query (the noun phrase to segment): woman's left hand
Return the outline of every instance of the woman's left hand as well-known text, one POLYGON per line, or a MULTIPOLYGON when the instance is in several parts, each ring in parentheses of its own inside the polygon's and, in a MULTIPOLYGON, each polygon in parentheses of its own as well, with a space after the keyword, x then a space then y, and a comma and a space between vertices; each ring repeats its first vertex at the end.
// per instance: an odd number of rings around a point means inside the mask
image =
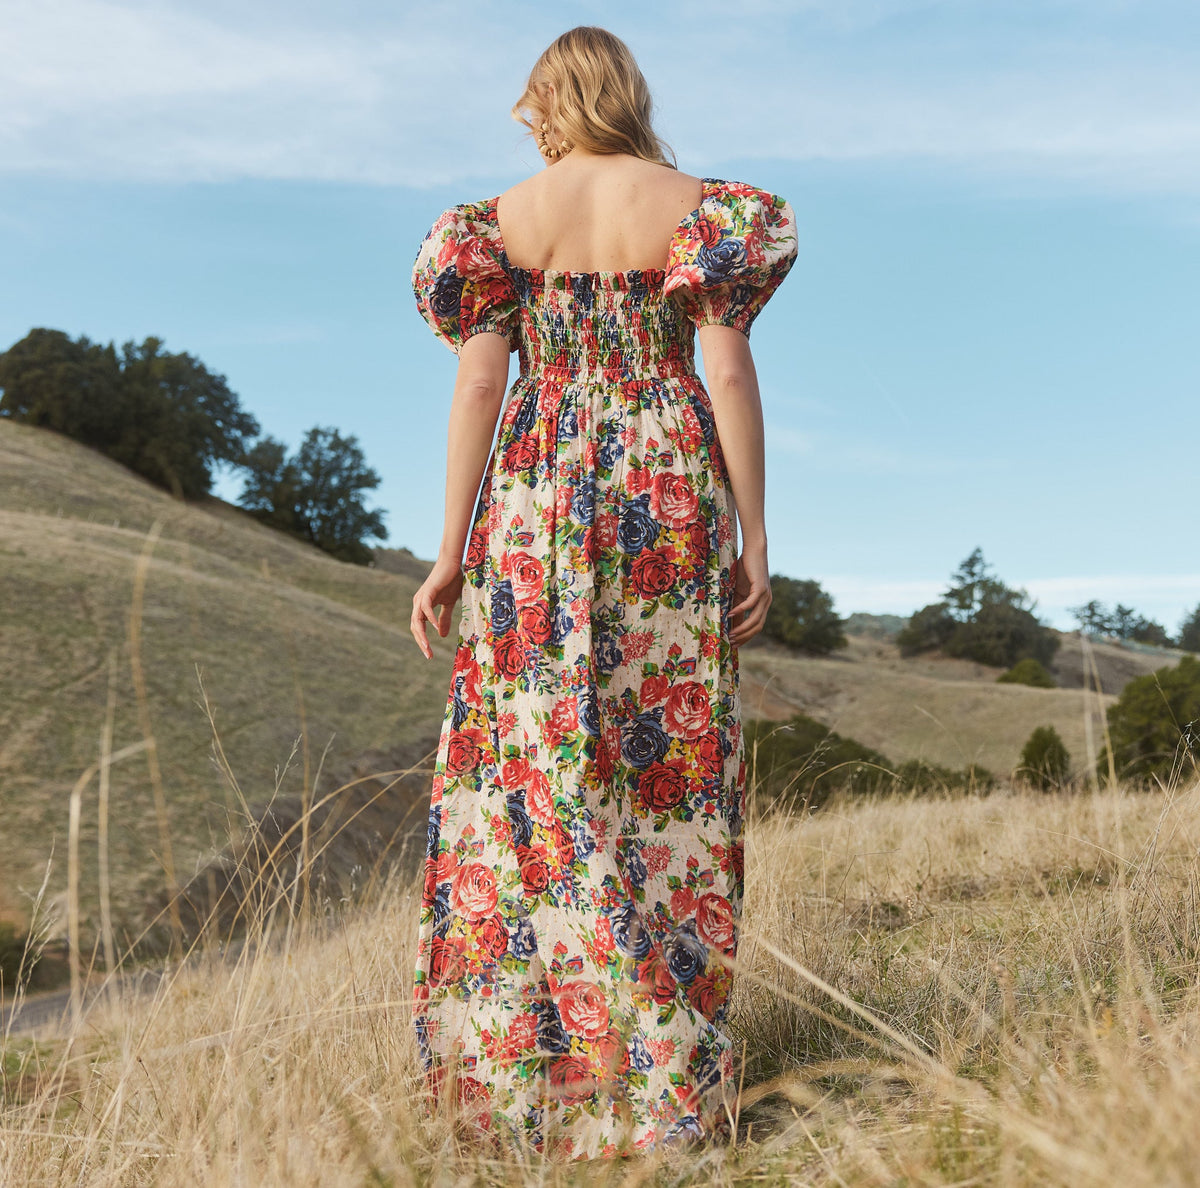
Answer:
POLYGON ((434 565, 427 579, 413 596, 413 610, 410 626, 413 637, 426 659, 431 659, 433 654, 427 635, 427 623, 432 623, 437 629, 439 636, 446 637, 449 632, 453 607, 461 595, 463 575, 460 563, 447 559, 439 559, 434 565))
POLYGON ((765 548, 745 550, 737 559, 735 566, 734 604, 729 611, 730 641, 736 645, 742 645, 759 633, 763 628, 772 600, 769 571, 765 548))

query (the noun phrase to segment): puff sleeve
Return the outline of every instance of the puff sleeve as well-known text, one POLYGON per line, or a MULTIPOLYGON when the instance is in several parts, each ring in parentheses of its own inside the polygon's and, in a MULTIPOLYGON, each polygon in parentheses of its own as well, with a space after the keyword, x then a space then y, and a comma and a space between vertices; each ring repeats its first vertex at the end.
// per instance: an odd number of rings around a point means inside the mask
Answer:
POLYGON ((672 241, 664 290, 682 302, 695 326, 718 324, 734 327, 749 337, 751 324, 791 269, 797 254, 796 218, 790 204, 780 196, 739 183, 717 183, 707 192, 701 206, 680 224, 672 241))
POLYGON ((422 242, 414 264, 412 282, 418 309, 437 337, 456 353, 467 339, 480 332, 497 332, 508 338, 510 350, 518 348, 519 302, 512 280, 505 267, 503 250, 495 220, 488 203, 473 203, 450 208, 440 216, 422 242))

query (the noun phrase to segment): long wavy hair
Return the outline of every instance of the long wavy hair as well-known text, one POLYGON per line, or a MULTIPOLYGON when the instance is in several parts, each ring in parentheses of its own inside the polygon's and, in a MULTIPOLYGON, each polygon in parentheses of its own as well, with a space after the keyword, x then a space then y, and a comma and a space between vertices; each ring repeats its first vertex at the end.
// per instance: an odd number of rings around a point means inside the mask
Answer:
POLYGON ((601 27, 579 25, 560 36, 537 58, 524 91, 511 110, 514 118, 535 134, 545 122, 547 143, 558 148, 565 142, 598 153, 624 153, 677 169, 674 152, 653 129, 652 119, 653 105, 649 87, 631 51, 622 40, 601 27))

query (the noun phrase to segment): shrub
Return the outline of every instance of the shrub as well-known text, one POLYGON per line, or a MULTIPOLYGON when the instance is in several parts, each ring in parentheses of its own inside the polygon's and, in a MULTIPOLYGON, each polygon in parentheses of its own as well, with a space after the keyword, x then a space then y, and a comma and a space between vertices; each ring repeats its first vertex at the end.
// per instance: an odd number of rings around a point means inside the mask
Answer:
POLYGON ((1048 791, 1061 787, 1070 772, 1070 757, 1067 749, 1056 729, 1052 725, 1035 728, 1022 750, 1018 774, 1035 787, 1048 791))
POLYGON ((941 600, 917 611, 896 639, 902 655, 908 656, 931 649, 940 649, 947 655, 975 660, 979 663, 1006 668, 1029 656, 1047 665, 1060 644, 1057 633, 1043 625, 1032 613, 1034 604, 1025 591, 1009 588, 991 573, 980 549, 974 551, 951 577, 951 581, 941 600))
POLYGON ((1057 685, 1052 675, 1040 661, 1030 656, 1018 662, 996 679, 998 683, 1015 683, 1040 688, 1053 688, 1057 685))
POLYGON ((1200 654, 1200 603, 1196 608, 1185 619, 1181 625, 1178 640, 1178 645, 1181 650, 1200 654))
POLYGON ((6 996, 11 994, 16 984, 26 947, 27 939, 25 935, 18 932, 12 923, 0 920, 0 983, 6 996))
MULTIPOLYGON (((1108 728, 1116 774, 1119 780, 1146 783, 1170 779, 1178 765, 1185 771, 1195 771, 1200 759, 1200 659, 1188 654, 1174 668, 1164 667, 1128 682, 1118 700, 1107 709, 1108 728)), ((1106 780, 1109 774, 1108 746, 1101 750, 1097 765, 1098 778, 1106 780)))
POLYGON ((882 753, 839 734, 806 715, 798 714, 784 723, 758 720, 749 722, 746 727, 746 759, 753 767, 756 795, 785 800, 800 808, 819 808, 835 791, 869 794, 900 792, 930 793, 948 791, 988 792, 996 783, 993 773, 976 764, 959 771, 914 758, 896 766, 882 753))
POLYGON ((756 792, 774 799, 786 798, 806 807, 818 807, 836 790, 875 791, 886 776, 889 763, 884 755, 851 739, 844 738, 821 723, 803 714, 798 714, 786 722, 754 720, 746 724, 746 764, 753 764, 756 792))
POLYGON ((816 654, 825 654, 847 646, 843 620, 835 612, 833 599, 815 580, 799 580, 773 574, 770 579, 772 600, 763 629, 763 634, 788 646, 816 654))

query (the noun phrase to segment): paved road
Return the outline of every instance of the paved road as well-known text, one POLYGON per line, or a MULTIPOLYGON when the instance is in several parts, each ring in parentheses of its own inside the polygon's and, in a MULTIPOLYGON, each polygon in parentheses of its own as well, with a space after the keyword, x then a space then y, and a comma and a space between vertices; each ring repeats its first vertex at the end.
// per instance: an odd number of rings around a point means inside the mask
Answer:
MULTIPOLYGON (((30 995, 17 1004, 0 1006, 0 1034, 20 1035, 69 1026, 71 999, 70 990, 56 990, 30 995)), ((146 969, 122 975, 115 980, 116 989, 123 995, 150 993, 156 988, 166 972, 160 969, 146 969)), ((103 983, 85 987, 82 1003, 83 1017, 102 999, 104 991, 103 983)))

